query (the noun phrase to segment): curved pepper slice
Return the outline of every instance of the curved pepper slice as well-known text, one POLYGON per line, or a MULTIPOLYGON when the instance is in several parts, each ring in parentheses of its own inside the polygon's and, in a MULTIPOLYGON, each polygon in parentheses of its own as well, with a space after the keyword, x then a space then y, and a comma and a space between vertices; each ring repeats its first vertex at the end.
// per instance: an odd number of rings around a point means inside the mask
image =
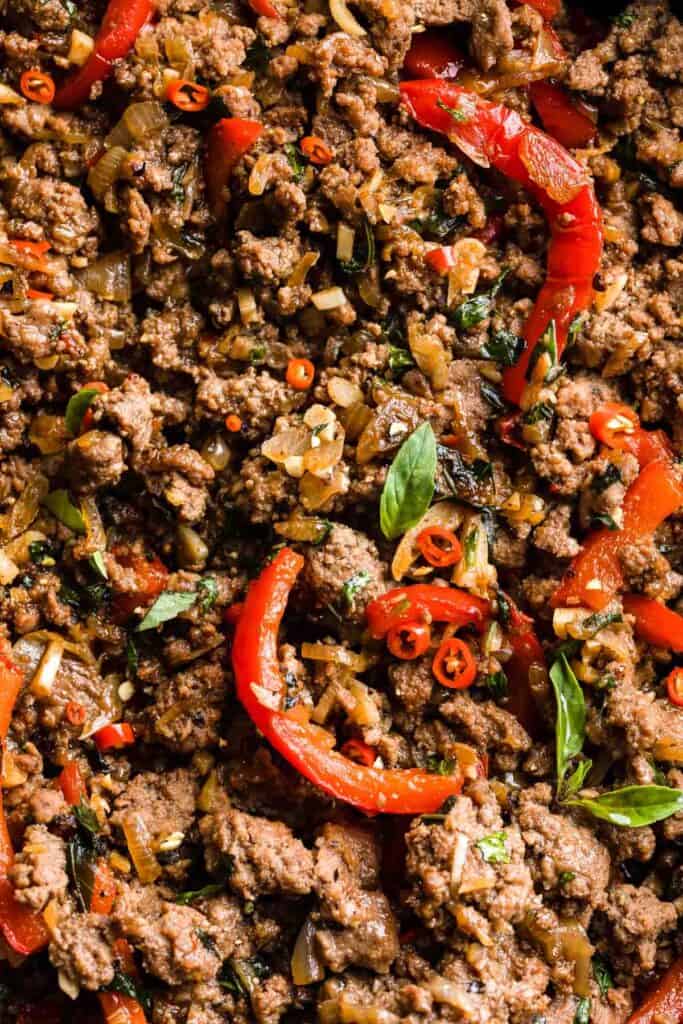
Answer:
POLYGON ((523 121, 518 113, 504 106, 486 101, 452 82, 434 79, 403 82, 400 87, 404 103, 420 125, 446 135, 475 162, 484 167, 492 166, 529 190, 546 213, 551 232, 546 279, 524 331, 525 347, 517 363, 505 371, 503 390, 507 399, 518 404, 526 384, 532 353, 551 322, 555 322, 558 359, 564 349, 572 320, 592 302, 592 283, 602 255, 602 217, 593 186, 584 169, 555 139, 523 121))
POLYGON ((440 776, 417 770, 385 770, 359 764, 330 749, 331 736, 312 724, 303 722, 278 708, 285 688, 278 661, 278 632, 291 589, 303 565, 303 557, 285 547, 251 585, 244 604, 244 610, 236 626, 232 655, 238 697, 256 726, 277 751, 306 778, 334 797, 367 812, 415 815, 436 811, 448 797, 459 792, 462 785, 462 775, 440 776))
POLYGON ((414 34, 403 64, 403 71, 417 78, 438 78, 451 79, 456 77, 465 64, 464 54, 455 46, 442 29, 434 29, 414 34))
POLYGON ((640 1006, 629 1019, 627 1024, 657 1024, 664 1021, 678 1022, 683 1021, 683 955, 672 964, 640 1006))
POLYGON ((110 0, 94 44, 93 52, 83 66, 63 83, 56 93, 53 106, 58 109, 74 109, 86 101, 94 84, 105 80, 112 74, 114 61, 126 56, 134 44, 140 31, 153 14, 155 7, 153 0, 110 0))
POLYGON ((589 428, 594 437, 608 447, 633 454, 637 458, 641 468, 655 459, 667 458, 671 460, 672 454, 671 444, 666 433, 661 430, 647 430, 641 427, 639 418, 635 410, 623 404, 610 402, 602 406, 591 415, 589 422, 589 428))
POLYGON ((219 217, 225 212, 226 200, 224 192, 232 174, 239 161, 250 149, 262 133, 264 127, 258 122, 240 118, 223 118, 212 127, 208 135, 205 165, 205 177, 209 203, 214 216, 219 217))
POLYGON ((147 1019, 141 1005, 132 997, 114 992, 99 992, 98 997, 106 1024, 147 1024, 147 1019))
POLYGON ((505 671, 508 681, 508 695, 505 708, 514 715, 532 737, 538 737, 542 724, 529 682, 530 670, 535 666, 545 666, 545 657, 542 645, 534 629, 534 620, 521 611, 507 595, 503 595, 510 609, 509 624, 506 637, 512 651, 511 657, 505 664, 505 671))
POLYGON ((597 126, 588 107, 562 87, 554 83, 545 81, 531 82, 529 89, 531 98, 545 130, 564 146, 572 148, 586 145, 595 137, 597 126))
MULTIPOLYGON (((2 803, 2 793, 0 789, 0 933, 8 945, 18 954, 28 955, 42 948, 47 944, 49 936, 42 916, 16 900, 12 884, 6 876, 14 857, 14 853, 2 803)), ((0 651, 0 743, 4 744, 11 719, 13 709, 23 681, 22 674, 4 651, 0 651)))
POLYGON ((623 577, 618 554, 631 543, 652 534, 667 517, 683 506, 683 482, 672 462, 656 459, 645 466, 627 492, 623 504, 623 526, 617 531, 603 529, 591 534, 567 571, 563 580, 551 600, 552 607, 584 605, 599 611, 623 588, 623 577))
POLYGON ((490 606, 487 601, 452 587, 443 587, 432 584, 415 584, 410 586, 395 588, 373 600, 367 607, 367 620, 370 633, 374 639, 382 639, 391 628, 412 620, 449 623, 459 626, 470 625, 482 631, 490 614, 490 606))
POLYGON ((672 650, 678 653, 683 653, 683 616, 657 601, 637 594, 626 594, 623 599, 623 607, 625 612, 635 617, 635 631, 637 635, 651 644, 672 650))

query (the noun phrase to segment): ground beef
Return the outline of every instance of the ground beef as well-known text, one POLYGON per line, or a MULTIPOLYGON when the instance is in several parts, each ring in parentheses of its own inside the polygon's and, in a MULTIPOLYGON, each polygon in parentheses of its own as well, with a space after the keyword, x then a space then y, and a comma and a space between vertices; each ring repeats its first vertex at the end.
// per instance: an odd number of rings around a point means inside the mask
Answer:
POLYGON ((141 816, 153 841, 158 841, 176 833, 184 834, 194 821, 197 783, 192 773, 185 769, 179 769, 159 776, 153 772, 142 772, 134 777, 114 803, 114 811, 110 820, 113 825, 122 826, 128 816, 134 813, 141 816))
POLYGON ((65 896, 69 880, 66 871, 66 858, 64 842, 59 836, 51 834, 43 824, 30 826, 26 831, 22 847, 9 870, 9 877, 15 889, 16 899, 38 911, 43 909, 51 899, 59 899, 65 896))
POLYGON ((355 622, 362 622, 367 604, 386 589, 384 568, 378 557, 376 546, 363 535, 347 527, 335 524, 326 540, 319 546, 310 550, 304 571, 304 581, 310 586, 316 605, 320 607, 334 606, 343 615, 355 622))
POLYGON ((211 747, 218 742, 220 734, 219 729, 227 694, 227 681, 221 665, 210 663, 197 665, 161 681, 156 689, 154 704, 150 706, 147 717, 155 740, 171 750, 185 754, 211 747))
POLYGON ((618 947, 619 955, 625 957, 632 970, 637 973, 651 971, 656 962, 657 942, 660 933, 670 932, 676 927, 677 915, 672 904, 659 900, 653 891, 645 886, 637 887, 621 883, 610 890, 606 913, 614 928, 613 934, 618 947))
POLYGON ((49 949, 50 961, 71 983, 93 991, 108 987, 113 980, 115 970, 112 929, 109 920, 101 915, 76 913, 71 905, 67 904, 62 908, 49 949))

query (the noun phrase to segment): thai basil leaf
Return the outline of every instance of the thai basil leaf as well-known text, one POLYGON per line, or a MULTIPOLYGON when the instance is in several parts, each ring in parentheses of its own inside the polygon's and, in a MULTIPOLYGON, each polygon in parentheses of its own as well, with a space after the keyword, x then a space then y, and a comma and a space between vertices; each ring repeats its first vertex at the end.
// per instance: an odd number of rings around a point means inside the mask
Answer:
POLYGON ((609 965, 606 959, 598 954, 592 957, 592 965, 593 975, 598 985, 602 997, 605 997, 614 984, 609 965))
POLYGON ((306 169, 305 164, 302 160, 299 152, 296 146, 290 142, 284 145, 284 151, 293 173, 293 181, 298 184, 302 179, 306 169))
POLYGON ((637 827, 649 825, 665 819, 683 810, 683 791, 660 785, 632 785, 600 795, 594 798, 573 799, 567 802, 573 806, 579 806, 601 820, 623 827, 637 827))
POLYGON ((475 843, 481 854, 485 862, 494 864, 510 862, 511 856, 506 844, 507 836, 506 831, 499 831, 484 837, 475 843))
POLYGON ((92 555, 90 556, 89 563, 95 572, 96 572, 104 579, 108 579, 108 572, 104 560, 102 551, 97 551, 92 555))
POLYGON ((205 577, 200 580, 197 587, 197 596, 199 601, 199 605, 202 611, 207 612, 215 603, 218 596, 218 584, 214 577, 205 577))
POLYGON ((396 345, 390 344, 389 349, 389 366, 393 374, 398 374, 415 366, 415 361, 409 351, 396 345))
POLYGON ((485 683, 493 698, 497 700, 502 700, 507 696, 508 690, 508 680, 505 671, 501 669, 496 672, 485 676, 485 683))
POLYGON ((66 426, 70 433, 75 436, 79 433, 83 419, 87 410, 99 393, 97 389, 85 388, 80 390, 70 398, 66 408, 65 419, 66 426))
POLYGON ((380 500, 380 524, 383 534, 390 540, 397 538, 419 521, 429 507, 434 493, 437 464, 436 440, 431 425, 426 422, 409 436, 399 450, 388 472, 380 500))
POLYGON ((107 990, 117 992, 134 1000, 140 1004, 148 1015, 151 1014, 151 1002, 149 993, 141 986, 137 980, 126 973, 122 971, 115 971, 113 979, 107 990))
POLYGON ((575 770, 566 781, 563 787, 562 794, 564 800, 578 792, 583 786, 585 780, 592 767, 593 763, 591 759, 586 759, 581 761, 575 770))
POLYGON ((621 474, 617 466, 613 463, 609 463, 604 472, 595 476, 590 485, 593 492, 598 494, 603 492, 616 482, 621 482, 621 474))
POLYGON ((74 813, 81 827, 91 834, 96 835, 100 830, 100 825, 97 816, 91 807, 82 799, 80 804, 74 808, 74 813))
POLYGON ((504 366, 511 366, 516 363, 522 351, 524 344, 522 337, 506 329, 499 329, 492 332, 481 350, 481 354, 484 358, 494 360, 504 366))
POLYGON ((453 322, 457 328, 465 330, 477 325, 491 315, 493 308, 494 300, 498 294, 509 271, 505 269, 499 276, 488 291, 472 297, 456 308, 452 316, 453 322))
POLYGON ((161 593, 137 627, 138 632, 154 629, 160 625, 175 618, 180 614, 192 608, 196 602, 198 597, 197 592, 172 592, 168 591, 161 593))
POLYGON ((94 862, 93 855, 90 845, 78 834, 74 839, 67 843, 66 850, 66 858, 67 870, 73 886, 77 902, 84 914, 90 910, 94 886, 94 862))
POLYGON ((85 533, 86 529, 84 521, 80 511, 72 504, 68 492, 64 489, 59 489, 49 493, 42 502, 58 520, 70 529, 77 533, 85 533))
POLYGON ((556 732, 556 763, 559 791, 561 787, 571 760, 581 751, 585 737, 586 710, 583 692, 564 654, 562 654, 554 663, 550 671, 550 677, 555 693, 557 705, 556 732))
POLYGON ((582 997, 578 999, 574 1020, 574 1024, 590 1024, 591 1010, 591 1000, 587 997, 582 997))
POLYGON ((371 576, 367 571, 361 570, 353 575, 343 584, 342 591, 343 599, 348 609, 352 606, 356 595, 366 588, 371 581, 371 576))
POLYGON ((430 755, 426 760, 425 766, 429 772, 443 776, 449 776, 453 774, 457 767, 457 762, 448 758, 439 758, 438 755, 430 755))
POLYGON ((209 897, 217 894, 223 892, 225 887, 223 883, 211 883, 197 890, 191 890, 178 893, 175 897, 174 902, 180 905, 189 905, 197 900, 209 897))

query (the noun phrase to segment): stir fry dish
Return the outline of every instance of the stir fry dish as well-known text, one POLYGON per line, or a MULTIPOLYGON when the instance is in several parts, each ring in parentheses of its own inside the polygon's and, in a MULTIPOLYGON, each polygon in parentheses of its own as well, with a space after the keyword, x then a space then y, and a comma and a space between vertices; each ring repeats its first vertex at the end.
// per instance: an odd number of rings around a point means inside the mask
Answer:
POLYGON ((0 0, 0 1024, 683 1024, 683 59, 683 22, 674 0, 526 0, 0 0))

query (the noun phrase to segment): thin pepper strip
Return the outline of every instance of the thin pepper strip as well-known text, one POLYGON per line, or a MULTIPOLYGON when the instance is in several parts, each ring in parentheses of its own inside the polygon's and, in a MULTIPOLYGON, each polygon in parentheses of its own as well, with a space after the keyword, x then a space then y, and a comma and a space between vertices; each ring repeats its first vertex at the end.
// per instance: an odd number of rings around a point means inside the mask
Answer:
POLYGON ((677 653, 683 653, 683 616, 657 601, 637 594, 626 594, 623 599, 623 609, 628 614, 634 616, 635 622, 634 628, 636 635, 653 645, 669 649, 677 653))
POLYGON ((249 150, 263 132, 263 126, 258 122, 240 118, 223 118, 212 127, 208 134, 205 164, 205 178, 209 203, 214 216, 219 217, 224 214, 227 205, 225 191, 234 170, 241 159, 249 150))
POLYGON ((627 1024, 657 1024, 661 1021, 683 1022, 683 955, 672 964, 640 1006, 629 1019, 627 1024))
POLYGON ((506 709, 517 718, 532 737, 539 736, 542 724, 530 685, 530 672, 533 667, 545 667, 545 657, 543 648, 534 628, 534 620, 519 609, 509 596, 503 595, 509 609, 509 620, 506 637, 512 653, 505 665, 505 672, 508 682, 506 709))
POLYGON ((99 992, 98 997, 106 1024, 147 1024, 147 1018, 140 1004, 132 997, 115 992, 99 992))
POLYGON ((637 458, 641 468, 655 459, 661 458, 672 459, 671 443, 666 433, 661 430, 647 430, 642 427, 637 413, 631 407, 618 403, 609 402, 602 406, 591 415, 589 422, 589 428, 594 437, 610 448, 631 453, 637 458))
POLYGON ((61 85, 54 98, 54 108, 65 110, 75 109, 88 100, 93 85, 107 79, 112 74, 115 61, 126 56, 133 46, 141 29, 151 18, 155 9, 154 0, 110 0, 99 31, 96 36, 93 51, 85 64, 61 85))
POLYGON ((290 592, 303 565, 303 558, 291 549, 283 548, 250 587, 235 632, 232 653, 237 695, 254 724, 277 751, 304 776, 327 793, 364 811, 413 815, 436 811, 449 796, 459 793, 463 775, 441 776, 416 770, 386 770, 359 764, 330 749, 330 734, 279 709, 285 686, 278 662, 278 632, 290 592))
POLYGON ((604 608, 615 595, 623 589, 624 580, 618 555, 629 545, 653 534, 666 518, 683 506, 683 480, 673 464, 666 460, 656 459, 645 466, 627 492, 623 504, 623 521, 621 530, 602 529, 591 534, 572 563, 551 600, 552 607, 584 605, 598 611, 604 608))
MULTIPOLYGON (((14 858, 14 853, 2 802, 2 792, 0 789, 0 932, 6 943, 19 955, 28 955, 42 948, 47 944, 49 936, 42 916, 16 900, 13 887, 7 876, 7 872, 14 858)), ((4 745, 15 703, 23 682, 22 674, 12 662, 6 651, 0 651, 0 743, 4 745)))
POLYGON ((591 304, 593 292, 592 281, 600 263, 603 241, 601 212, 592 183, 583 167, 552 137, 525 122, 516 111, 483 99, 452 82, 436 79, 403 82, 400 87, 403 101, 412 115, 422 126, 444 134, 481 167, 492 166, 527 189, 543 209, 549 222, 551 237, 548 252, 547 276, 523 333, 525 347, 517 363, 504 372, 503 391, 509 402, 519 403, 526 384, 532 353, 551 322, 555 322, 558 358, 562 353, 574 318, 591 304))
POLYGON ((373 600, 367 607, 367 619, 369 631, 374 639, 382 639, 390 629, 414 620, 448 623, 458 626, 472 625, 481 633, 490 615, 490 604, 486 601, 454 587, 444 587, 433 584, 416 584, 408 586, 395 588, 373 600))

